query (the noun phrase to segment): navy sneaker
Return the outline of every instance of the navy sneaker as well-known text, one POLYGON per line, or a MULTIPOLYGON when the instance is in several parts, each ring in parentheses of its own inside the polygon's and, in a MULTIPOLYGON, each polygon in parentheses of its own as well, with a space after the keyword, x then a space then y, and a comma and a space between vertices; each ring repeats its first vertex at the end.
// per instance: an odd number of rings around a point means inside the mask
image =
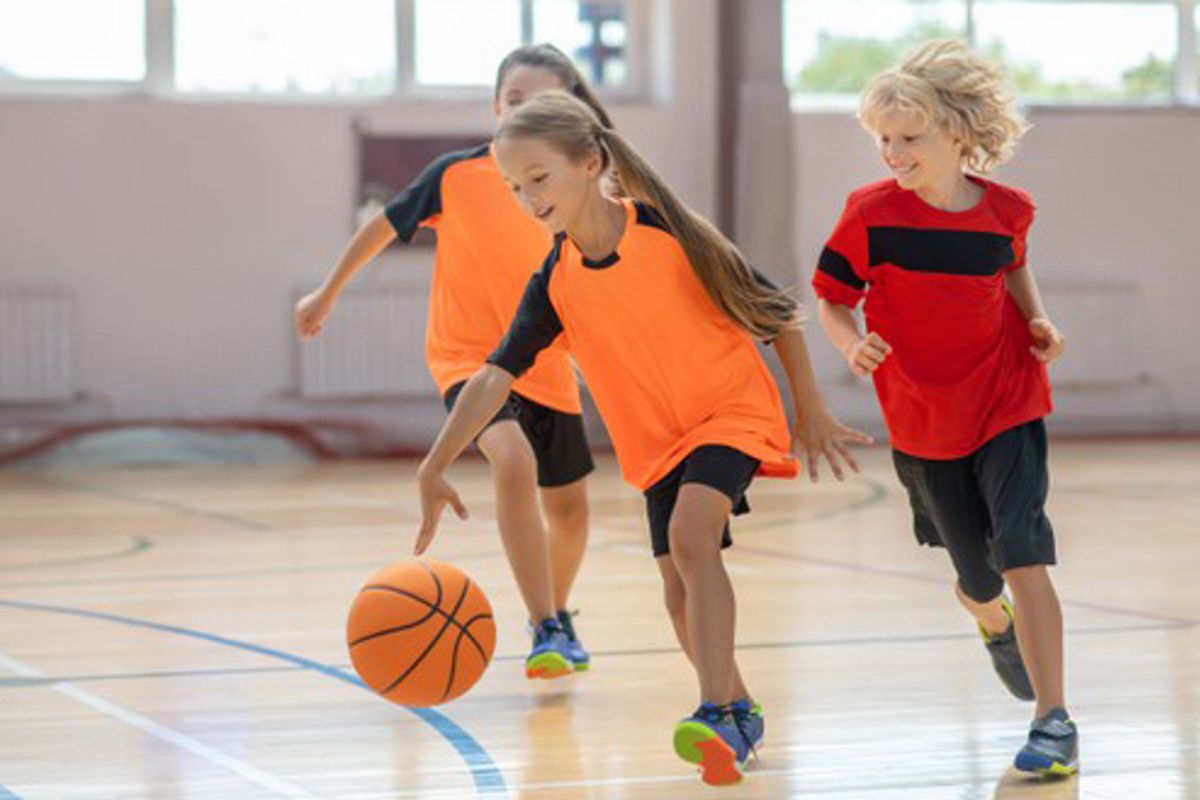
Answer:
POLYGON ((572 663, 574 671, 579 672, 588 670, 590 666, 590 654, 578 638, 574 628, 572 619, 579 611, 572 612, 560 609, 557 613, 557 619, 567 636, 570 643, 569 658, 572 663))
POLYGON ((1035 693, 1021 655, 1015 633, 1014 612, 1007 598, 1001 597, 1001 604, 1009 620, 1008 629, 1002 634, 990 637, 980 625, 979 630, 992 661, 995 672, 1010 693, 1020 700, 1031 701, 1035 699, 1035 693))
POLYGON ((722 707, 709 703, 703 703, 693 714, 677 723, 674 730, 673 741, 676 754, 685 761, 699 765, 703 782, 709 785, 718 786, 738 783, 742 778, 742 767, 750 752, 749 742, 739 727, 729 707, 722 707))
POLYGON ((752 753, 757 756, 757 750, 762 747, 765 730, 765 722, 760 704, 751 702, 748 697, 731 703, 730 710, 752 753))
POLYGON ((546 679, 562 677, 571 673, 573 669, 569 655, 570 651, 570 642, 557 618, 546 618, 535 628, 533 635, 533 645, 525 664, 527 678, 536 679, 541 678, 546 679))
POLYGON ((1059 776, 1072 775, 1078 771, 1078 729, 1064 708, 1055 708, 1045 716, 1032 722, 1027 742, 1015 757, 1014 766, 1018 771, 1037 773, 1042 776, 1059 776))

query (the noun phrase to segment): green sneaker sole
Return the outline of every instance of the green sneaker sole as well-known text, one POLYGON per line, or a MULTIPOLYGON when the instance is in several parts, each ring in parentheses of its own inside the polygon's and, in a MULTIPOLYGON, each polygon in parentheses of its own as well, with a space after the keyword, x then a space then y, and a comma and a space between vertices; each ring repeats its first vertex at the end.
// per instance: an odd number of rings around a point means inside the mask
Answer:
POLYGON ((527 678, 534 679, 552 679, 571 674, 574 670, 570 662, 557 652, 547 652, 530 657, 526 662, 525 669, 527 678))
POLYGON ((708 785, 727 785, 740 782, 743 777, 734 752, 716 733, 702 723, 685 721, 676 725, 673 738, 675 752, 683 761, 699 765, 701 769, 701 780, 708 785))

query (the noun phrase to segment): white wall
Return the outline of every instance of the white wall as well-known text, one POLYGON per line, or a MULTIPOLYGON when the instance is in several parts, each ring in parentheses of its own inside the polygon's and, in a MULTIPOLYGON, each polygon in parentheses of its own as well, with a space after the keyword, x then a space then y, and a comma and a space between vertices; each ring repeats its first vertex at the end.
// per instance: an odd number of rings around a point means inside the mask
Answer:
MULTIPOLYGON (((373 416, 421 441, 433 432, 442 415, 434 399, 407 409, 392 402, 318 407, 288 400, 297 383, 297 347, 290 330, 290 311, 298 288, 313 285, 332 264, 351 232, 355 184, 354 121, 393 132, 491 133, 490 109, 485 101, 409 102, 400 105, 207 102, 146 97, 84 98, 0 97, 0 286, 52 286, 73 291, 77 302, 76 367, 78 388, 95 401, 72 408, 0 409, 0 422, 19 416, 205 417, 302 415, 373 416)), ((716 0, 663 0, 654 7, 661 18, 652 58, 656 65, 651 101, 614 106, 615 119, 688 201, 709 214, 715 206, 716 95, 705 88, 715 84, 716 0)), ((362 280, 427 285, 429 251, 389 256, 362 280)))
MULTIPOLYGON (((79 389, 94 401, 66 408, 0 409, 0 421, 71 416, 134 417, 321 416, 378 420, 416 447, 426 442, 442 417, 436 401, 317 405, 294 401, 298 346, 291 336, 290 309, 296 292, 328 270, 349 235, 355 178, 354 120, 388 131, 488 134, 491 119, 480 102, 410 102, 400 105, 197 102, 154 98, 0 98, 0 285, 57 286, 77 295, 76 365, 79 389)), ((1033 111, 1034 128, 1015 161, 997 177, 1028 189, 1041 206, 1031 251, 1052 310, 1072 341, 1058 395, 1057 425, 1087 430, 1200 428, 1200 371, 1192 347, 1200 328, 1192 308, 1200 290, 1192 240, 1198 213, 1193 187, 1200 185, 1200 113, 1176 111, 1033 111), (1081 286, 1136 281, 1127 312, 1097 321, 1078 299, 1081 286), (1114 364, 1130 381, 1088 386, 1089 371, 1114 364)), ((615 107, 617 122, 691 204, 709 214, 716 206, 716 0, 659 0, 653 101, 615 107)), ((806 286, 817 254, 848 190, 881 175, 870 141, 848 114, 804 113, 795 115, 798 281, 806 286)), ((878 421, 873 394, 852 384, 814 325, 810 339, 822 377, 839 407, 858 421, 878 421)), ((428 250, 387 256, 361 279, 362 285, 399 284, 422 292, 428 281, 428 250)))
MULTIPOLYGON (((1058 429, 1090 432, 1200 430, 1200 359, 1193 350, 1200 331, 1200 316, 1195 311, 1200 284, 1194 240, 1200 218, 1200 160, 1194 154, 1200 139, 1200 110, 1070 110, 1041 108, 1029 112, 1035 127, 1024 139, 1014 160, 993 177, 1028 190, 1040 208, 1031 238, 1030 261, 1044 289, 1050 313, 1069 338, 1067 355, 1052 371, 1058 408, 1053 420, 1058 429)), ((800 281, 807 287, 821 247, 841 209, 846 194, 858 185, 885 177, 871 141, 849 113, 797 113, 794 120, 798 195, 797 249, 802 258, 800 281)), ((821 379, 835 388, 836 401, 859 422, 879 422, 869 387, 849 380, 837 354, 825 343, 814 320, 811 330, 821 379)))

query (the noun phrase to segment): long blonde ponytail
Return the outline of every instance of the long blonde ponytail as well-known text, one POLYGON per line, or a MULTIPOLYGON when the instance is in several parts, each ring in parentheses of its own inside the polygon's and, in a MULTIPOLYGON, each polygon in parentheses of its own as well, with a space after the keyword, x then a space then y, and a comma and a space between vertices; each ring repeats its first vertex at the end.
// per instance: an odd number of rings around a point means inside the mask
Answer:
POLYGON ((606 127, 586 104, 564 92, 550 91, 540 94, 516 108, 499 127, 495 138, 534 138, 544 141, 576 162, 599 150, 615 171, 626 194, 655 208, 662 216, 670 232, 678 241, 695 273, 713 302, 732 320, 757 338, 770 339, 799 324, 799 309, 796 300, 786 293, 760 283, 738 249, 714 226, 680 201, 653 169, 616 131, 606 127))

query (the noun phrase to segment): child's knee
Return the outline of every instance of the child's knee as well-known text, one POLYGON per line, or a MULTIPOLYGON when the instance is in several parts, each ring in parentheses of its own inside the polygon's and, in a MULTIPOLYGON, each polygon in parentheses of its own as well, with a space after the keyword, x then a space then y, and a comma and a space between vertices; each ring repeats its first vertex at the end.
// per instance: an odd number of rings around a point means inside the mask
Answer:
POLYGON ((720 556, 720 538, 707 535, 709 532, 699 529, 685 518, 673 517, 668 529, 668 536, 671 557, 681 572, 720 556))
POLYGON ((1045 565, 1038 564, 1027 566, 1017 567, 1007 570, 1003 574, 1003 579, 1012 586, 1015 591, 1033 583, 1049 582, 1049 571, 1045 565))
POLYGON ((579 535, 586 535, 589 518, 589 508, 585 496, 565 501, 561 500, 552 504, 546 504, 545 508, 548 520, 553 528, 568 534, 579 535))
POLYGON ((1004 587, 1004 581, 1001 576, 990 570, 984 571, 980 570, 969 574, 960 573, 955 586, 956 595, 960 598, 980 605, 989 603, 1001 595, 1004 587))
POLYGON ((528 482, 534 479, 536 472, 535 460, 531 449, 524 443, 515 443, 505 442, 499 445, 489 448, 486 454, 489 465, 496 480, 501 483, 528 482))

